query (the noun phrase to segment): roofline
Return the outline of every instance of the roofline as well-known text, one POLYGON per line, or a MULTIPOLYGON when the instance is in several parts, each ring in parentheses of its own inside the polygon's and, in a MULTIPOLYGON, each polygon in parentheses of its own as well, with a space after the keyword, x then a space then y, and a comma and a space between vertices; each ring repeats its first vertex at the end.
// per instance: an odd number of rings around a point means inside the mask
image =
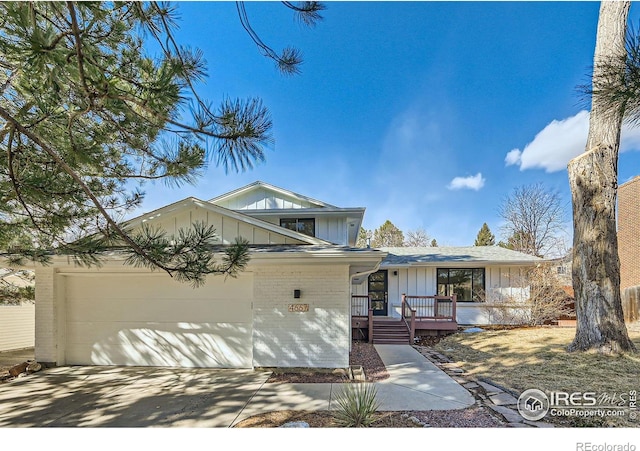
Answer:
POLYGON ((327 241, 300 233, 239 212, 240 211, 232 210, 192 197, 189 197, 131 219, 125 223, 127 228, 134 227, 156 216, 165 212, 178 212, 191 206, 194 205, 213 212, 218 213, 243 222, 301 241, 308 244, 321 245, 329 245, 334 244, 327 241))
POLYGON ((380 266, 383 268, 399 268, 422 267, 444 267, 442 266, 461 268, 476 266, 491 266, 495 265, 512 266, 533 266, 542 263, 542 261, 503 261, 483 260, 451 261, 443 260, 445 261, 431 262, 397 263, 399 264, 381 262, 380 266))
MULTIPOLYGON (((261 252, 250 249, 249 265, 253 263, 300 263, 300 259, 312 260, 317 262, 331 260, 341 261, 347 264, 364 261, 373 262, 379 262, 386 257, 386 253, 379 251, 365 251, 359 250, 355 252, 348 249, 305 249, 305 245, 300 245, 300 249, 283 251, 261 252)), ((164 273, 158 269, 154 271, 147 268, 136 267, 132 265, 124 265, 126 255, 103 255, 100 269, 109 268, 127 268, 132 272, 149 272, 164 273)), ((54 255, 47 267, 56 266, 71 266, 73 272, 91 272, 95 267, 78 266, 72 260, 70 256, 62 255, 54 255)), ((34 264, 33 270, 40 265, 34 264)))
POLYGON ((296 197, 296 198, 328 208, 340 208, 319 200, 308 197, 292 191, 288 190, 261 181, 257 181, 244 186, 211 199, 208 202, 214 203, 219 202, 227 198, 258 187, 264 187, 289 196, 296 197))
POLYGON ((255 215, 290 214, 296 214, 300 216, 301 212, 308 213, 320 213, 324 214, 329 213, 351 213, 364 215, 366 208, 364 207, 335 207, 308 208, 298 208, 276 209, 267 209, 245 210, 231 210, 233 211, 242 212, 246 211, 251 213, 251 215, 255 215))

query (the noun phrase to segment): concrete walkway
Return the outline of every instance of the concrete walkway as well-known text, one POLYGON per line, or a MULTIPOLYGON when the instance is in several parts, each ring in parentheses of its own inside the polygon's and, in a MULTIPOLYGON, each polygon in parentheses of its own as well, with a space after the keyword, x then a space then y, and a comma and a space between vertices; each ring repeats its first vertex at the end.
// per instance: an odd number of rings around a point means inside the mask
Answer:
MULTIPOLYGON (((137 367, 60 367, 50 369, 0 385, 0 427, 230 427, 255 414, 280 410, 331 410, 333 402, 345 384, 266 384, 270 373, 247 370, 221 370, 137 367)), ((476 402, 470 393, 411 346, 393 345, 375 345, 390 375, 388 379, 376 384, 381 411, 462 409, 476 402)))
POLYGON ((382 405, 381 410, 395 411, 408 410, 449 410, 465 408, 474 404, 475 399, 467 390, 409 345, 374 345, 390 375, 389 379, 377 383, 378 398, 382 405))
MULTIPOLYGON (((390 377, 383 381, 376 383, 377 399, 380 404, 380 411, 449 410, 467 408, 475 403, 474 397, 464 388, 409 345, 374 345, 386 367, 390 377)), ((233 424, 241 420, 266 411, 285 410, 331 410, 335 407, 332 403, 343 389, 344 384, 319 383, 300 383, 298 384, 265 384, 247 404, 233 424)))

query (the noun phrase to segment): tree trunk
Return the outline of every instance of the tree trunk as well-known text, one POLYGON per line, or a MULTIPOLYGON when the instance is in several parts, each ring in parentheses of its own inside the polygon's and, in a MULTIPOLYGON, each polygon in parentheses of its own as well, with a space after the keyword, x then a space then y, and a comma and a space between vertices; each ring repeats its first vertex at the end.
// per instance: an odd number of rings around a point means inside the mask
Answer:
MULTIPOLYGON (((618 255, 616 223, 617 167, 623 111, 607 111, 592 101, 588 138, 585 153, 568 163, 568 174, 572 193, 574 236, 572 277, 575 296, 577 326, 575 338, 567 350, 572 351, 595 349, 605 353, 624 351, 634 351, 635 347, 629 338, 623 315, 620 288, 620 265, 618 255)), ((603 1, 600 8, 594 63, 593 80, 602 72, 600 63, 625 55, 625 37, 630 1, 603 1)))

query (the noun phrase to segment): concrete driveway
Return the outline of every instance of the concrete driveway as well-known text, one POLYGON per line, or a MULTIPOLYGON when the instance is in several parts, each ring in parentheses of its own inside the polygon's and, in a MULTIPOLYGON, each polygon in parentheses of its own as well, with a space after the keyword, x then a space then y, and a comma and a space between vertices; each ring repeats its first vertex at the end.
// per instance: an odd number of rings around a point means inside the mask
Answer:
POLYGON ((61 367, 54 368, 0 385, 0 427, 170 427, 229 427, 237 420, 247 404, 267 379, 270 373, 238 370, 178 369, 139 367, 61 367))
MULTIPOLYGON (((79 366, 53 368, 0 385, 0 427, 230 427, 242 420, 256 414, 281 410, 330 410, 337 395, 344 388, 344 384, 319 383, 295 384, 266 384, 270 372, 242 370, 187 369, 146 367, 107 367, 79 366)), ((429 410, 465 409, 476 402, 472 395, 410 346, 375 345, 390 375, 388 379, 376 384, 380 411, 429 410)))

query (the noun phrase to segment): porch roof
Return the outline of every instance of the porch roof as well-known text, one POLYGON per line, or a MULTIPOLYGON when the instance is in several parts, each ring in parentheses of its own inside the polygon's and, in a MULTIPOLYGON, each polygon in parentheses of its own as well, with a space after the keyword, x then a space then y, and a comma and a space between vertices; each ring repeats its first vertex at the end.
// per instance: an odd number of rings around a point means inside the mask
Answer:
POLYGON ((419 266, 431 266, 447 264, 459 266, 466 264, 497 264, 520 265, 532 265, 543 262, 541 258, 496 246, 469 246, 465 247, 386 247, 378 249, 388 253, 380 267, 419 266))

